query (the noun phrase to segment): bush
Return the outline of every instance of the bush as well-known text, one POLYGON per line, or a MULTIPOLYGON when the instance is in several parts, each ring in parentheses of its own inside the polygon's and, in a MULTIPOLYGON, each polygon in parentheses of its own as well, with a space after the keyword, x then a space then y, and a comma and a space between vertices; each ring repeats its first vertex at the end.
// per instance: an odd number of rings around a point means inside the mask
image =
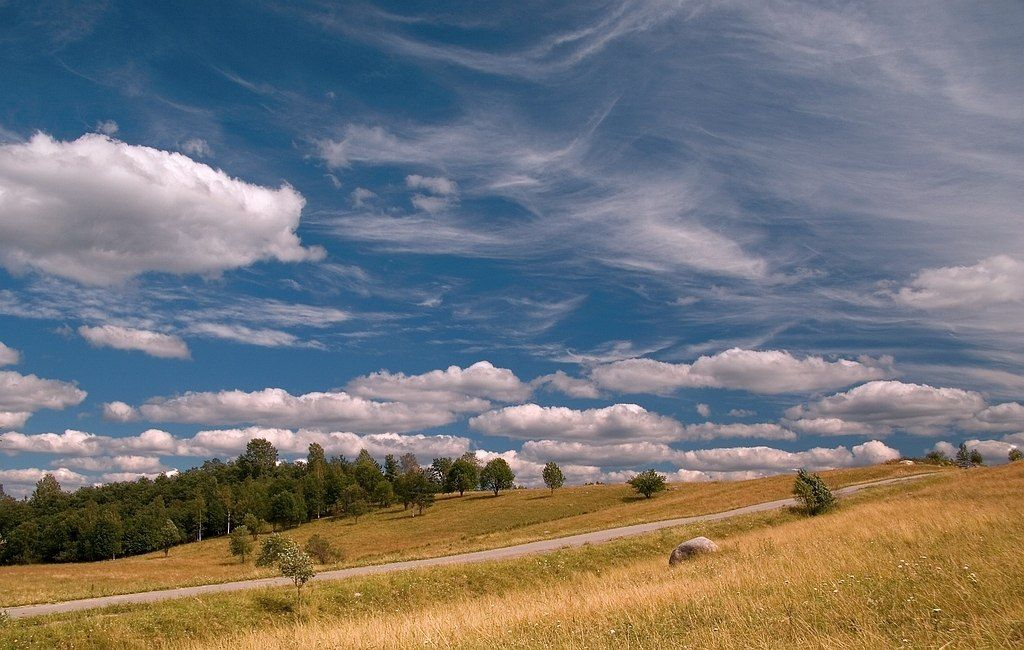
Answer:
POLYGON ((261 545, 260 552, 256 560, 256 566, 271 566, 278 563, 285 553, 291 550, 298 551, 298 545, 294 540, 277 534, 271 534, 264 539, 261 545))
POLYGON ((329 540, 318 534, 314 534, 307 542, 304 547, 305 552, 316 560, 321 564, 329 564, 341 559, 342 553, 332 545, 329 540))
POLYGON ((837 501, 835 496, 818 474, 809 474, 802 469, 798 472, 793 491, 794 495, 806 513, 813 516, 827 511, 835 507, 837 501))
POLYGON ((627 483, 633 487, 637 493, 641 494, 646 498, 650 498, 654 494, 663 491, 667 488, 665 477, 659 474, 653 469, 648 469, 632 477, 627 483))
POLYGON ((1015 462, 1024 459, 1024 453, 1020 449, 1014 448, 1009 451, 1008 456, 1008 462, 1015 462))

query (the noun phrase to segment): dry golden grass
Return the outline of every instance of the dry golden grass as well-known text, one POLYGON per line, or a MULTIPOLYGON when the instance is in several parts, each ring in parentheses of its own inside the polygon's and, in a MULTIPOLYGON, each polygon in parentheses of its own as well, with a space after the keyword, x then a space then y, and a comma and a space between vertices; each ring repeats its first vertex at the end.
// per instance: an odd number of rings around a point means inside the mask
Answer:
POLYGON ((811 519, 794 519, 769 528, 742 533, 723 540, 723 552, 669 570, 663 554, 495 595, 451 595, 437 602, 397 614, 382 609, 346 619, 319 617, 292 626, 256 630, 202 644, 206 647, 257 648, 298 647, 455 647, 660 648, 664 647, 737 648, 1024 647, 1024 566, 1019 545, 1024 533, 1019 500, 1024 491, 1024 462, 1008 466, 949 474, 921 485, 888 489, 884 500, 866 493, 834 513, 811 519))
MULTIPOLYGON (((649 500, 637 499, 626 485, 588 486, 559 489, 553 496, 547 490, 516 490, 495 498, 485 493, 440 497, 435 507, 419 518, 399 507, 365 516, 358 523, 347 520, 320 520, 285 533, 302 543, 316 532, 328 537, 346 553, 344 561, 323 569, 445 555, 497 547, 623 525, 714 512, 790 496, 792 476, 779 476, 751 481, 673 485, 669 491, 649 500)), ((241 564, 229 555, 225 537, 175 547, 168 558, 158 553, 104 562, 0 567, 0 606, 47 602, 263 577, 274 572, 241 564)), ((823 473, 832 487, 935 470, 927 466, 884 465, 823 473)))

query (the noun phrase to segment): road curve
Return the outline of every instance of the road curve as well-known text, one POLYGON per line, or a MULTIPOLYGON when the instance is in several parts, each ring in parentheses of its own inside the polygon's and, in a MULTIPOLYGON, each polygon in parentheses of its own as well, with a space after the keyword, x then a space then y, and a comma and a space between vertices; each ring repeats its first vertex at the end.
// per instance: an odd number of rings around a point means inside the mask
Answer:
MULTIPOLYGON (((742 515, 773 510, 796 505, 795 499, 789 498, 746 506, 722 512, 652 522, 608 529, 493 549, 439 557, 349 568, 324 572, 317 575, 314 581, 335 580, 419 568, 500 560, 553 551, 560 549, 600 543, 668 528, 703 522, 720 520, 742 515)), ((6 613, 12 619, 71 612, 124 604, 141 604, 173 599, 267 587, 290 586, 291 582, 288 578, 276 577, 108 596, 54 603, 30 605, 7 608, 6 613)), ((934 474, 927 473, 852 485, 836 490, 837 496, 846 496, 867 488, 919 479, 934 474)))

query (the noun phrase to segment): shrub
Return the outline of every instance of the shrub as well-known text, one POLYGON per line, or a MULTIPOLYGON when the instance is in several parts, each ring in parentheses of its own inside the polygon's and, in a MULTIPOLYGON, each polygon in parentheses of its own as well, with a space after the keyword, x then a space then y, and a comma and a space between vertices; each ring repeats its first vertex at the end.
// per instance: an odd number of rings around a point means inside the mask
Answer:
POLYGON ((315 534, 309 538, 304 547, 305 552, 316 560, 321 564, 329 564, 340 559, 342 554, 333 546, 329 540, 318 534, 315 534))
POLYGON ((813 516, 828 511, 836 505, 836 498, 832 492, 818 474, 809 474, 802 469, 798 472, 793 491, 794 495, 806 513, 813 516))
POLYGON ((654 494, 665 490, 667 486, 665 477, 659 474, 654 469, 650 469, 639 473, 631 478, 627 483, 632 486, 637 493, 641 494, 646 498, 650 498, 654 494))
POLYGON ((934 450, 927 453, 924 457, 923 462, 936 465, 951 465, 952 461, 943 451, 934 450))
POLYGON ((256 560, 256 566, 270 566, 278 563, 285 552, 291 549, 298 550, 298 546, 294 540, 277 534, 271 534, 265 538, 261 545, 260 552, 256 560))
POLYGON ((1009 451, 1008 456, 1008 462, 1015 462, 1024 459, 1024 453, 1020 449, 1014 448, 1009 451))

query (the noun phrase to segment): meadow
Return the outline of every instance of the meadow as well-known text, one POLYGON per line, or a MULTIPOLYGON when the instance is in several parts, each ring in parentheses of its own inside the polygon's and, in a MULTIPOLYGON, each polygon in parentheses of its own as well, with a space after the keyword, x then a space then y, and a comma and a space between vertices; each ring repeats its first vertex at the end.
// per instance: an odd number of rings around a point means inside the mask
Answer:
MULTIPOLYGON (((723 511, 741 506, 788 497, 792 488, 792 476, 785 475, 747 481, 675 484, 652 500, 638 497, 628 485, 594 485, 562 488, 552 493, 544 489, 514 490, 496 497, 484 492, 439 496, 436 505, 421 516, 397 506, 353 519, 322 519, 284 532, 302 544, 315 533, 326 537, 345 554, 340 561, 317 570, 439 556, 498 547, 624 525, 723 511)), ((227 538, 216 538, 174 547, 167 558, 160 552, 109 561, 85 563, 41 564, 0 567, 0 607, 205 584, 275 575, 275 570, 255 567, 250 559, 243 565, 229 554, 227 538)), ((937 470, 934 466, 880 465, 822 473, 832 487, 937 470)))
POLYGON ((143 648, 404 647, 482 648, 504 647, 615 648, 775 648, 922 648, 1020 647, 1024 642, 1024 568, 1018 547, 1024 528, 1018 502, 1024 488, 1024 462, 997 468, 949 472, 911 483, 874 488, 843 501, 836 511, 813 518, 785 510, 666 530, 636 538, 527 558, 469 566, 436 568, 311 585, 298 605, 293 590, 272 589, 12 622, 0 627, 0 646, 9 647, 143 648), (702 533, 719 541, 722 551, 669 569, 666 555, 677 542, 702 533))

